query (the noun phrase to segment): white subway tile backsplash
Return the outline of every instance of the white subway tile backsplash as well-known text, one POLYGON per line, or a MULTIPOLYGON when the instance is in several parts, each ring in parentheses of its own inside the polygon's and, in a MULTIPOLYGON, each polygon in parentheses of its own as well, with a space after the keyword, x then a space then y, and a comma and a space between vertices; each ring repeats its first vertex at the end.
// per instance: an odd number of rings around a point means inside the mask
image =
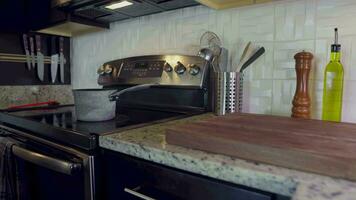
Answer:
POLYGON ((239 27, 240 25, 240 39, 244 41, 274 41, 274 4, 266 4, 266 5, 254 7, 248 7, 239 10, 240 12, 239 27))
POLYGON ((294 96, 296 85, 296 81, 292 80, 273 80, 273 93, 272 110, 272 114, 274 115, 291 116, 292 102, 294 96))
POLYGON ((299 52, 304 51, 314 53, 314 40, 306 40, 304 41, 282 42, 276 42, 274 46, 274 74, 273 78, 278 79, 293 79, 293 81, 296 77, 295 68, 295 62, 294 55, 299 52))
POLYGON ((271 80, 250 81, 246 80, 244 83, 244 89, 243 108, 243 112, 254 113, 267 114, 271 114, 272 92, 272 87, 273 81, 271 80))
POLYGON ((315 13, 316 5, 314 0, 304 0, 302 1, 294 1, 278 4, 276 5, 275 10, 276 41, 283 41, 300 40, 313 39, 315 35, 315 13))
POLYGON ((334 36, 332 30, 337 26, 340 30, 340 36, 351 35, 356 35, 356 27, 353 19, 356 19, 356 14, 355 10, 356 6, 356 1, 352 0, 317 0, 317 11, 316 38, 329 38, 334 36))
POLYGON ((111 24, 111 29, 106 31, 73 38, 72 43, 73 88, 98 88, 96 71, 100 64, 110 60, 131 56, 153 54, 185 54, 196 55, 200 47, 200 35, 206 31, 213 31, 221 38, 223 46, 229 51, 229 59, 227 68, 231 69, 238 64, 240 57, 247 42, 251 41, 257 46, 264 46, 267 52, 246 70, 245 79, 244 112, 269 114, 290 116, 296 81, 294 54, 303 50, 312 52, 315 56, 314 63, 310 77, 310 94, 312 101, 312 118, 321 119, 324 70, 330 55, 330 46, 333 42, 333 29, 338 26, 340 35, 340 42, 342 46, 342 62, 344 66, 345 74, 344 109, 343 121, 356 122, 356 115, 353 111, 356 107, 356 47, 356 24, 354 20, 356 16, 356 0, 285 0, 264 4, 224 10, 215 10, 202 6, 186 8, 127 20, 111 24))

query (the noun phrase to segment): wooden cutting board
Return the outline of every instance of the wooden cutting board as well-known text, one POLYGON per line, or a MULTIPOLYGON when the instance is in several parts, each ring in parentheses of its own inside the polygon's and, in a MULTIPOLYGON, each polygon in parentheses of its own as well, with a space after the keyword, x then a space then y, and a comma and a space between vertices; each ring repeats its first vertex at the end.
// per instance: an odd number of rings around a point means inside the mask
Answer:
POLYGON ((168 144, 176 145, 230 156, 299 170, 317 173, 334 177, 356 180, 356 124, 344 123, 335 123, 316 120, 307 120, 282 117, 248 114, 232 114, 227 116, 213 117, 209 119, 169 128, 166 133, 166 139, 168 144))

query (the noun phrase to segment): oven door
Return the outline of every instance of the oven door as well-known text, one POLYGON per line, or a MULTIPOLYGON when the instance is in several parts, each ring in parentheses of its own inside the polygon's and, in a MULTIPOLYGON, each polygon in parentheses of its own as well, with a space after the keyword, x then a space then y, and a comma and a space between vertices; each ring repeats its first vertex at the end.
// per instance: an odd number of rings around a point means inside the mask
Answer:
POLYGON ((26 133, 6 127, 0 127, 1 131, 6 131, 11 137, 17 141, 12 147, 12 152, 16 161, 18 169, 18 186, 20 198, 18 199, 25 200, 69 200, 73 199, 77 200, 90 200, 94 199, 94 189, 91 162, 92 157, 67 147, 38 138, 26 133))

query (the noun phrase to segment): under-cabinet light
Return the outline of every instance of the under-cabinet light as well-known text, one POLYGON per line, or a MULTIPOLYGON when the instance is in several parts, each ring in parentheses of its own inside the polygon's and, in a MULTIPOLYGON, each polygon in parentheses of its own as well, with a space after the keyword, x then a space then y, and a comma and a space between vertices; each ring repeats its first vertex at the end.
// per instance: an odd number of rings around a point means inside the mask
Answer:
POLYGON ((119 1, 121 2, 116 2, 108 5, 106 6, 105 7, 105 8, 113 10, 128 6, 132 5, 134 3, 132 3, 128 1, 119 1))

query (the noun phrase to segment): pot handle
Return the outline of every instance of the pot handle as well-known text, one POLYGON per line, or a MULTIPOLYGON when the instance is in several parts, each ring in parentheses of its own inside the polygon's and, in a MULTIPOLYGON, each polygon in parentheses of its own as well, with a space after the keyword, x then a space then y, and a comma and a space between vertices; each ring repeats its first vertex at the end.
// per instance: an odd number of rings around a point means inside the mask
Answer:
POLYGON ((144 84, 138 85, 124 89, 119 91, 115 91, 115 92, 109 95, 109 100, 111 101, 115 101, 119 100, 119 96, 123 94, 123 93, 137 91, 147 89, 153 86, 156 86, 160 84, 155 83, 157 84, 144 84))

